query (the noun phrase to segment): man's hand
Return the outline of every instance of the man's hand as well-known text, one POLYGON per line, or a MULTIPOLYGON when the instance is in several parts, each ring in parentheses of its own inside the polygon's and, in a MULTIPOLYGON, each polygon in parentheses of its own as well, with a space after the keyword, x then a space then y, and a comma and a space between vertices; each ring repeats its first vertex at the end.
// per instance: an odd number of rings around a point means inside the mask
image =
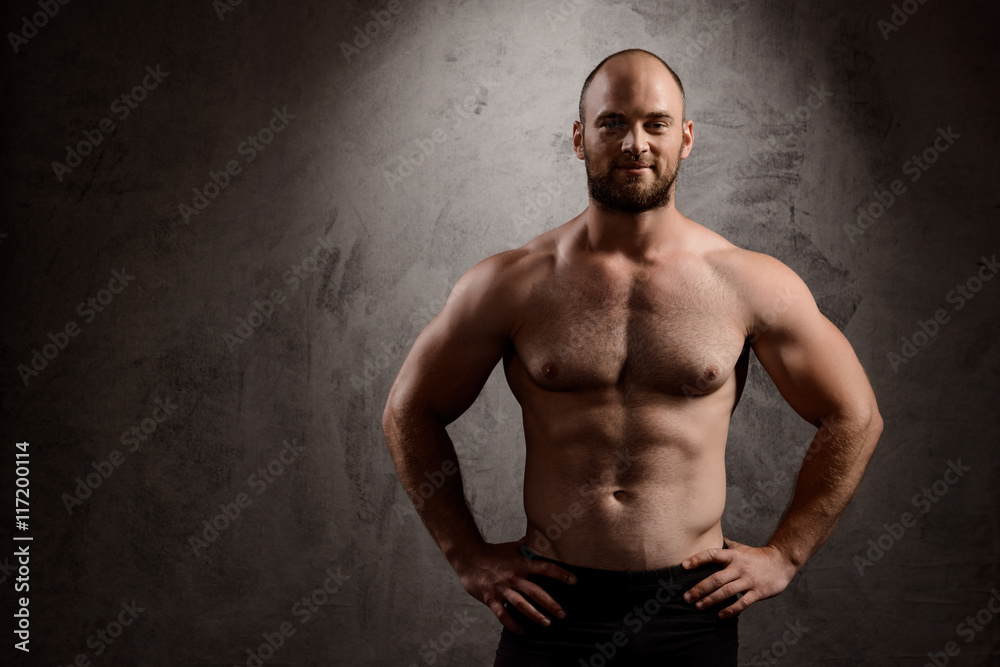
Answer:
POLYGON ((524 615, 543 626, 550 626, 551 620, 524 598, 529 596, 551 614, 564 619, 565 613, 559 604, 537 584, 527 579, 529 575, 543 575, 571 584, 576 583, 576 577, 564 569, 550 562, 525 558, 519 549, 524 540, 499 544, 485 544, 474 553, 453 563, 463 586, 471 595, 488 606, 507 630, 523 635, 523 628, 513 619, 504 606, 504 601, 509 602, 524 615))
POLYGON ((724 564, 725 568, 706 578, 684 594, 683 599, 688 602, 696 602, 697 608, 704 609, 727 599, 740 592, 745 593, 735 603, 720 611, 719 618, 727 618, 739 614, 755 602, 775 596, 784 590, 798 570, 777 547, 767 546, 756 548, 726 539, 729 549, 715 548, 700 552, 683 561, 682 566, 687 569, 712 562, 724 564))

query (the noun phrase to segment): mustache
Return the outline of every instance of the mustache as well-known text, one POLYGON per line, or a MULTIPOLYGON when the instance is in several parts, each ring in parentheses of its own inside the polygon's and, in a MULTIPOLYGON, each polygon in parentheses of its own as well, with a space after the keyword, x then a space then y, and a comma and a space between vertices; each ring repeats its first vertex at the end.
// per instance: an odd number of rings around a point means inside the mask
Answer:
POLYGON ((624 168, 647 167, 656 170, 654 163, 642 161, 643 160, 637 158, 620 162, 613 165, 614 169, 620 167, 624 168))

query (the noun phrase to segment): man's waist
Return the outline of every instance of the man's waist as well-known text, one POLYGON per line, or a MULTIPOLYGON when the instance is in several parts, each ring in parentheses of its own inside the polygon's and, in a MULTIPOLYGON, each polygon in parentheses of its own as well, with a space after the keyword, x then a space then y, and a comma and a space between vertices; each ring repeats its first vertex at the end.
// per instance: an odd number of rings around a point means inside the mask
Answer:
MULTIPOLYGON (((554 563, 576 575, 579 583, 573 586, 591 586, 605 588, 609 590, 621 590, 639 587, 659 586, 685 591, 706 577, 722 568, 718 563, 709 563, 690 569, 684 569, 680 563, 652 569, 635 570, 623 569, 609 569, 580 566, 544 556, 531 549, 527 544, 523 544, 519 550, 526 559, 544 561, 554 563)), ((724 540, 719 540, 722 548, 729 548, 724 540)))

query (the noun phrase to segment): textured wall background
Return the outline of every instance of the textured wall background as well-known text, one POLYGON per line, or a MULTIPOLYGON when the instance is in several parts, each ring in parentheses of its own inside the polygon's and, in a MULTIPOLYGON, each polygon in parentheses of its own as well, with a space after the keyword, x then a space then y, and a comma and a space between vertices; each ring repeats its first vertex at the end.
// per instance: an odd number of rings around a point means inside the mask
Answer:
MULTIPOLYGON (((680 172, 679 209, 739 244, 777 256, 804 276, 824 310, 852 341, 874 384, 887 426, 864 483, 831 539, 780 597, 754 606, 740 618, 743 662, 797 665, 923 665, 954 642, 951 664, 987 665, 1000 654, 1000 624, 986 605, 1000 586, 997 472, 1000 279, 989 260, 997 254, 996 4, 987 2, 924 2, 842 2, 468 2, 146 3, 68 3, 46 20, 35 3, 19 0, 3 9, 9 47, 3 81, 4 212, 0 240, 3 305, 3 499, 13 504, 14 442, 30 444, 30 579, 31 655, 4 648, 21 664, 210 665, 285 665, 490 665, 501 626, 460 585, 398 486, 379 423, 386 393, 411 343, 467 267, 576 215, 587 204, 583 166, 571 154, 570 131, 582 79, 604 55, 633 45, 653 50, 673 64, 687 85, 696 146, 680 172), (809 629, 794 645, 781 644, 787 622, 809 629), (288 635, 274 652, 264 642, 283 628, 288 635), (874 217, 857 225, 859 206, 874 217)), ((726 532, 739 541, 763 544, 781 514, 812 429, 791 411, 756 364, 731 432, 726 532)), ((498 368, 475 407, 449 428, 459 447, 474 511, 489 540, 521 537, 522 436, 518 410, 498 368)), ((15 543, 2 547, 5 628, 12 623, 15 543)))

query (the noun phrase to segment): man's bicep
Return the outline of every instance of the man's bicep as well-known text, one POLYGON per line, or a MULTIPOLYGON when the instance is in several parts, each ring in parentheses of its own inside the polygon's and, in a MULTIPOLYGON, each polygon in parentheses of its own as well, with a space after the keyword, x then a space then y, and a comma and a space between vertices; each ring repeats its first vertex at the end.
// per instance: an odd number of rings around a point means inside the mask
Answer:
POLYGON ((501 286, 496 283, 502 278, 496 266, 476 265, 457 282, 444 306, 418 336, 404 361, 389 397, 390 405, 395 400, 406 404, 406 408, 432 412, 447 424, 458 418, 475 400, 509 343, 508 310, 500 298, 501 286))
POLYGON ((803 281, 785 266, 771 284, 774 296, 771 307, 759 311, 752 349, 788 404, 803 418, 818 426, 821 420, 833 413, 854 415, 872 410, 874 398, 870 385, 850 343, 840 330, 819 311, 811 294, 803 281))

